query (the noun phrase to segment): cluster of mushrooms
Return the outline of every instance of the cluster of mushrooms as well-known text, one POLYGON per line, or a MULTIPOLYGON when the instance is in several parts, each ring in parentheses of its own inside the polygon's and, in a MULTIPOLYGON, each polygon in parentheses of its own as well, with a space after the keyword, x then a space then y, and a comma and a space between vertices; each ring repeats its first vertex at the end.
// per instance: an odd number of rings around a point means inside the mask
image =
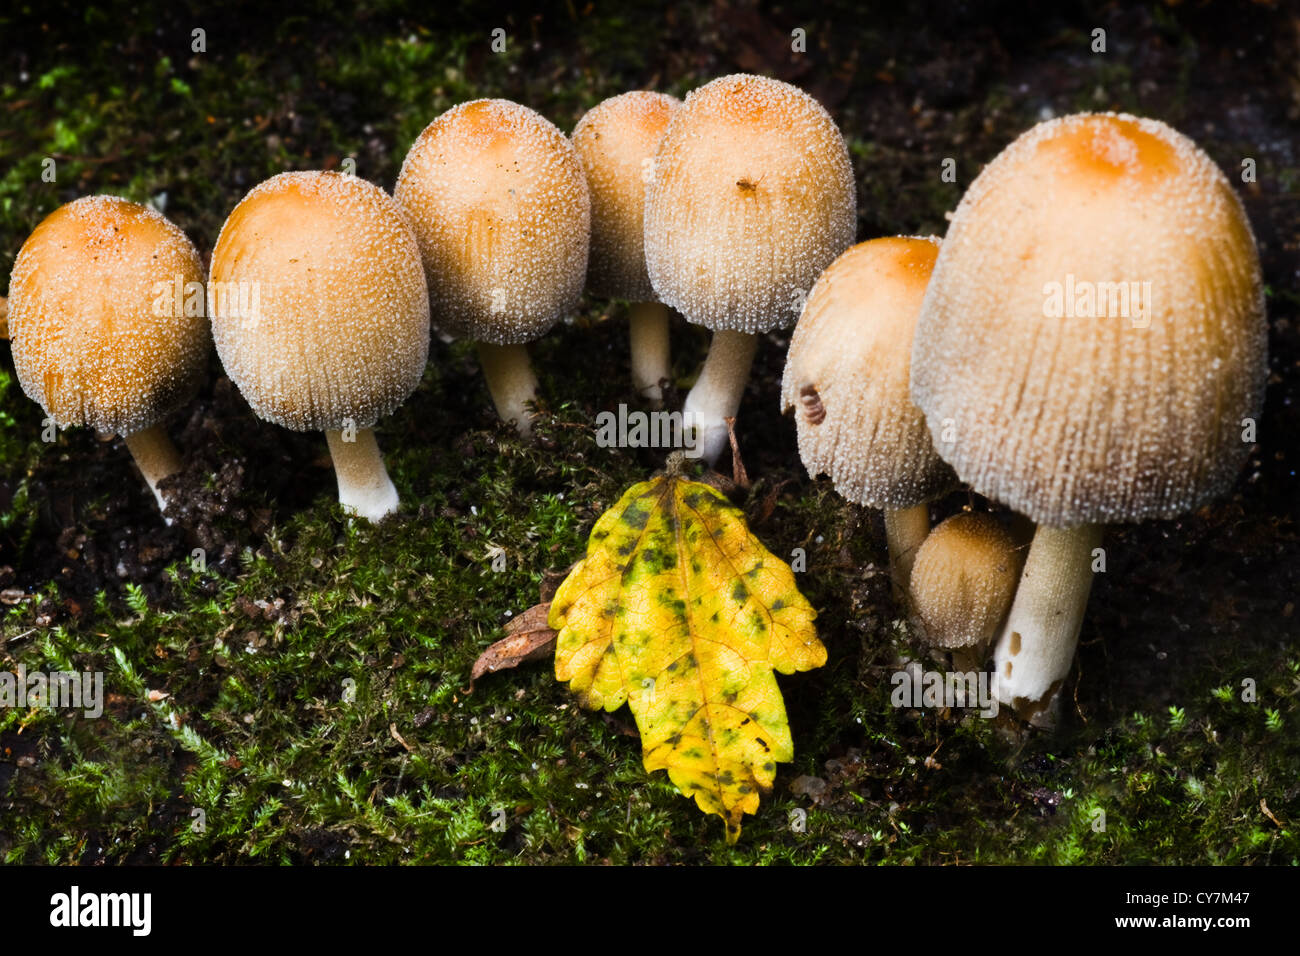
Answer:
POLYGON ((152 209, 104 195, 76 200, 47 216, 20 250, 11 279, 8 330, 20 384, 57 426, 84 425, 121 435, 165 511, 158 483, 182 466, 159 422, 196 393, 210 344, 257 416, 291 429, 325 431, 344 509, 373 522, 399 506, 372 429, 416 389, 427 359, 430 327, 474 341, 496 410, 527 436, 537 384, 525 346, 574 309, 583 290, 631 302, 632 377, 643 400, 657 407, 670 374, 668 307, 714 332, 708 358, 684 403, 706 462, 723 452, 761 335, 795 323, 780 401, 796 411, 800 453, 811 475, 826 474, 848 500, 883 510, 894 583, 926 638, 981 668, 992 645, 997 698, 1031 716, 1045 712, 1071 666, 1104 523, 1180 515, 1228 488, 1248 450, 1239 429, 1260 407, 1267 363, 1262 285, 1252 233, 1227 179, 1193 143, 1160 122, 1112 114, 1079 114, 1043 123, 1021 136, 981 173, 959 205, 946 237, 887 237, 856 244, 856 183, 845 142, 827 111, 797 87, 757 75, 727 75, 681 100, 653 92, 631 92, 599 103, 567 137, 535 111, 508 101, 487 98, 456 106, 436 118, 410 147, 392 195, 352 174, 285 172, 253 188, 224 222, 205 281, 199 254, 181 230, 152 209), (1090 283, 1148 282, 1155 293, 1140 317, 1052 317, 1043 310, 1045 284, 1069 278, 1090 283), (927 503, 960 482, 1037 524, 1027 556, 992 514, 958 513, 931 531, 927 503))
POLYGON ((954 667, 982 669, 992 646, 994 696, 1033 723, 1051 725, 1075 652, 1094 573, 1105 568, 1101 529, 1107 523, 1178 517, 1228 489, 1249 453, 1267 377, 1267 331, 1259 260, 1248 220, 1226 177, 1194 143, 1158 121, 1113 114, 1080 114, 1041 123, 1010 144, 974 181, 952 217, 946 238, 878 238, 846 250, 816 281, 792 338, 782 388, 783 407, 796 409, 800 454, 810 473, 830 475, 839 494, 883 511, 893 580, 926 640, 953 653, 954 667), (1034 524, 1027 554, 991 514, 959 513, 930 530, 927 502, 959 481, 1034 524), (1067 310, 1048 307, 1062 286, 1080 296, 1067 310))

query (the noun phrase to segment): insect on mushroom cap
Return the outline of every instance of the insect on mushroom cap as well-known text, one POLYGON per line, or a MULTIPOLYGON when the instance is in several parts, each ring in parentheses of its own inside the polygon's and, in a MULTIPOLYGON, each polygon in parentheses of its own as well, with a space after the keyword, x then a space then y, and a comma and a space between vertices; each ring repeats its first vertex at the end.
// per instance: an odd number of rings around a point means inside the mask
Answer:
POLYGON ((903 509, 930 499, 952 483, 952 473, 934 450, 923 414, 911 403, 908 387, 913 333, 940 243, 935 237, 889 237, 857 244, 837 258, 816 280, 792 337, 783 379, 781 400, 783 409, 795 408, 800 456, 810 475, 829 474, 838 493, 856 503, 884 509, 903 509))
POLYGON ((91 196, 68 203, 46 217, 22 246, 11 274, 8 322, 15 369, 25 394, 41 405, 57 426, 83 425, 125 435, 150 427, 191 398, 201 382, 210 338, 203 308, 201 259, 181 229, 150 208, 113 196, 91 196))
POLYGON ((1227 489, 1251 447, 1242 440, 1243 420, 1258 415, 1267 371, 1266 328, 1258 254, 1242 205, 1219 168, 1193 142, 1159 121, 1109 113, 1068 116, 1038 125, 1013 142, 978 176, 957 208, 927 292, 913 350, 912 397, 926 415, 936 448, 972 488, 1052 527, 1176 516, 1227 489))
POLYGON ((441 114, 421 133, 406 156, 394 193, 414 228, 426 272, 434 322, 447 333, 497 345, 521 344, 539 338, 579 302, 587 271, 591 213, 586 177, 573 145, 553 124, 531 109, 507 100, 481 99, 458 105, 441 114))
POLYGON ((656 300, 645 263, 644 234, 645 192, 654 172, 653 160, 673 112, 682 104, 675 97, 651 91, 633 91, 606 99, 582 116, 571 137, 586 172, 591 201, 591 246, 587 280, 588 287, 598 295, 639 302, 656 300))
POLYGON ((645 248, 650 279, 661 301, 679 310, 688 320, 712 329, 756 334, 791 324, 798 316, 805 295, 823 269, 853 241, 856 229, 855 181, 846 145, 833 120, 815 99, 790 84, 760 76, 736 74, 714 80, 691 93, 673 116, 655 158, 655 175, 646 194, 645 248))
POLYGON ((399 406, 416 387, 425 368, 429 339, 429 314, 426 287, 414 236, 395 202, 380 188, 354 176, 330 172, 293 172, 278 175, 253 188, 226 220, 213 253, 208 293, 214 340, 227 373, 259 417, 297 431, 341 430, 349 425, 366 429, 399 406))

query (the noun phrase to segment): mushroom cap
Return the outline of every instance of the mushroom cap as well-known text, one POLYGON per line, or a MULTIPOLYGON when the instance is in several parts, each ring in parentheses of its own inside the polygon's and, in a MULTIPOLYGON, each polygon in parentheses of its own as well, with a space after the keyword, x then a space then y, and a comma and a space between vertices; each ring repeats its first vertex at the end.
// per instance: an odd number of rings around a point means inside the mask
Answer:
POLYGON ((661 301, 679 310, 688 320, 709 328, 755 334, 790 325, 798 316, 802 300, 822 270, 852 243, 856 230, 855 180, 847 148, 833 120, 813 98, 792 85, 760 76, 737 74, 719 78, 692 92, 673 115, 655 158, 655 175, 646 193, 645 246, 649 277, 661 301))
POLYGON ((653 173, 653 160, 672 113, 682 104, 676 97, 649 91, 633 91, 604 100, 581 117, 571 137, 586 173, 591 202, 591 245, 587 279, 588 288, 597 295, 637 302, 654 301, 655 294, 646 269, 644 216, 646 186, 653 173))
POLYGON ((1266 325, 1257 249, 1246 217, 1225 176, 1193 142, 1160 122, 1119 114, 1080 114, 1039 124, 1012 143, 979 175, 957 208, 927 292, 913 350, 912 396, 927 418, 938 451, 973 488, 1051 527, 1177 516, 1227 489, 1250 448, 1241 439, 1242 419, 1259 413, 1267 371, 1266 325))
POLYGON ((928 644, 949 648, 970 647, 987 643, 1007 614, 1015 592, 1022 558, 1012 539, 995 518, 988 514, 960 513, 948 518, 933 529, 917 551, 908 588, 912 612, 928 644))
POLYGON ((253 188, 233 210, 223 227, 212 256, 208 294, 213 336, 225 370, 258 416, 293 430, 339 430, 348 427, 369 428, 400 405, 417 386, 426 363, 429 339, 429 310, 424 276, 414 235, 396 203, 382 189, 357 177, 333 172, 291 172, 278 175, 253 188))
POLYGON ((586 275, 590 230, 590 204, 585 173, 572 144, 553 124, 531 109, 504 99, 481 99, 458 105, 441 114, 421 133, 406 156, 394 193, 415 230, 427 277, 434 324, 449 334, 498 345, 520 344, 539 338, 579 302, 586 275))
POLYGON ((813 286, 791 340, 782 385, 782 410, 795 407, 800 457, 811 475, 829 474, 838 493, 852 502, 882 509, 904 509, 933 498, 954 482, 951 471, 934 450, 923 414, 912 403, 908 390, 913 334, 939 246, 938 238, 895 237, 871 240, 853 246, 830 265, 813 286))
POLYGON ((20 249, 10 280, 9 332, 15 369, 23 390, 59 426, 83 425, 125 436, 152 426, 192 397, 202 380, 210 338, 202 306, 202 264, 196 249, 180 229, 153 209, 113 196, 91 196, 61 206, 42 221, 20 249), (199 282, 188 311, 185 285, 199 282), (179 303, 173 295, 178 278, 183 292, 179 303))

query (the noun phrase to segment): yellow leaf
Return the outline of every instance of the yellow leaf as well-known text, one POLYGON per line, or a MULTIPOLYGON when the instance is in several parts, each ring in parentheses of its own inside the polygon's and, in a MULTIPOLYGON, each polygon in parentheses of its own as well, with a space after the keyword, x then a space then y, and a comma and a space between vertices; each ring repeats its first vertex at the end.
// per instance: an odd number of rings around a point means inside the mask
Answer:
POLYGON ((788 674, 821 666, 827 658, 812 623, 816 613, 797 589, 791 569, 750 534, 741 512, 711 487, 670 475, 635 485, 594 525, 585 559, 575 567, 554 596, 548 623, 557 632, 556 677, 569 685, 586 707, 614 710, 627 701, 640 729, 646 770, 666 769, 672 782, 704 811, 724 817, 729 843, 737 839, 744 813, 757 813, 760 793, 771 790, 777 763, 794 759, 784 705, 772 671, 788 674))

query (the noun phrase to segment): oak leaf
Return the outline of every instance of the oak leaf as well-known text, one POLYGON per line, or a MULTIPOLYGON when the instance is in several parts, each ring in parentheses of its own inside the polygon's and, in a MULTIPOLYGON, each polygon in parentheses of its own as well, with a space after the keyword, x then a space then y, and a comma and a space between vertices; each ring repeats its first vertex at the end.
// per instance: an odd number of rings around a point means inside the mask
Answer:
POLYGON ((641 735, 646 770, 666 769, 672 782, 704 811, 724 818, 729 843, 737 839, 744 814, 757 812, 760 794, 772 788, 777 763, 793 760, 793 745, 774 671, 786 674, 822 666, 827 651, 815 636, 815 611, 797 589, 791 569, 751 535, 741 512, 710 486, 669 475, 635 485, 593 527, 586 555, 556 592, 547 621, 557 632, 556 677, 569 685, 586 707, 611 711, 628 702, 641 735))

